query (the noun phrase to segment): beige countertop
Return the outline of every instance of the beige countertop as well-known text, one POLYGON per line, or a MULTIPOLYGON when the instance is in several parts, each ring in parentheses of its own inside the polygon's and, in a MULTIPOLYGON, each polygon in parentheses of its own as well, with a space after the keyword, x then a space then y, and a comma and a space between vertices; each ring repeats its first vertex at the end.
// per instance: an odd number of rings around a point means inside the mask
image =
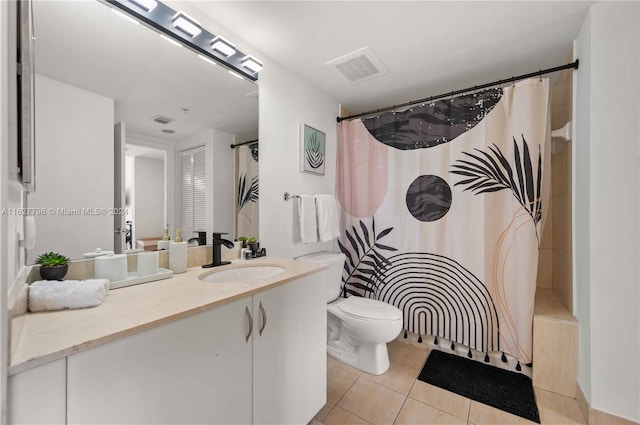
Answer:
POLYGON ((117 339, 274 287, 325 268, 319 264, 279 258, 265 257, 251 260, 234 260, 231 265, 207 269, 196 267, 188 269, 186 273, 175 274, 169 279, 111 290, 101 305, 92 308, 23 314, 12 319, 24 321, 20 334, 12 338, 11 348, 12 356, 8 374, 14 374, 117 339), (272 265, 284 267, 285 271, 275 276, 247 282, 219 283, 206 283, 199 280, 200 276, 231 268, 258 265, 272 265))

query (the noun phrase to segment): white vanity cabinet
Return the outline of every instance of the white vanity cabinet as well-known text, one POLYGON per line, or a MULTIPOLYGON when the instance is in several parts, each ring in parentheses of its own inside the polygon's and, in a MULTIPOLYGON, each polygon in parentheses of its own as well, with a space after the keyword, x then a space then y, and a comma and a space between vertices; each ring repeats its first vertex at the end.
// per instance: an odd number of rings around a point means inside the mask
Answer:
POLYGON ((65 424, 66 410, 66 395, 65 391, 66 373, 66 359, 62 358, 53 362, 8 377, 8 424, 65 424))
POLYGON ((326 384, 327 378, 326 361, 326 286, 323 279, 324 271, 300 279, 292 284, 286 284, 253 296, 253 315, 258 327, 254 329, 253 354, 253 424, 307 424, 326 402, 326 384))
POLYGON ((211 424, 265 424, 308 423, 326 401, 326 298, 322 271, 202 312, 67 357, 67 424, 109 423, 164 424, 206 423, 211 424))
POLYGON ((251 309, 251 296, 166 324, 68 357, 67 372, 67 423, 72 424, 195 424, 206 423, 251 424, 252 352, 251 338, 246 338, 250 328, 247 311, 251 309))

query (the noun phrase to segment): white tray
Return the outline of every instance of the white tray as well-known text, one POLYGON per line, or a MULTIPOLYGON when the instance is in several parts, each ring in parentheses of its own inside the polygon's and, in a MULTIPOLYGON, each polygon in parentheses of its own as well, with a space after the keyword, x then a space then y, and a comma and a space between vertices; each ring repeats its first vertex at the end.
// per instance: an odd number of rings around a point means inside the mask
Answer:
POLYGON ((141 276, 138 275, 138 272, 129 272, 126 280, 123 280, 114 282, 110 282, 110 289, 115 289, 139 284, 146 283, 159 280, 171 278, 173 274, 172 270, 161 268, 159 268, 156 274, 141 276))

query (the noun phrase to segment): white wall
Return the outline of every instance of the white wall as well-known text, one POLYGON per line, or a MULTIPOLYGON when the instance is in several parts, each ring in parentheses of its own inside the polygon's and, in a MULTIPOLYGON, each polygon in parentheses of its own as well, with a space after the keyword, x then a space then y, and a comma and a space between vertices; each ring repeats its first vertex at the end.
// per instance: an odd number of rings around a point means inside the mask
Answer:
POLYGON ((574 287, 574 313, 579 323, 579 329, 578 382, 587 399, 591 400, 591 326, 590 303, 590 234, 589 230, 590 222, 590 159, 591 130, 590 121, 591 74, 591 9, 586 16, 574 46, 574 55, 580 59, 580 66, 575 75, 575 103, 574 116, 576 121, 574 125, 575 140, 572 144, 574 149, 573 168, 573 217, 574 287))
MULTIPOLYGON (((234 143, 235 137, 231 134, 214 129, 214 142, 212 146, 213 160, 213 231, 225 232, 229 233, 228 239, 234 240, 235 219, 235 200, 234 196, 235 190, 235 181, 234 166, 235 162, 234 151, 229 146, 234 143)), ((210 241, 210 234, 206 237, 210 241)))
POLYGON ((141 238, 162 237, 165 224, 165 183, 164 185, 165 171, 164 160, 142 157, 135 157, 134 164, 134 175, 135 183, 134 218, 133 223, 135 230, 135 238, 141 238))
POLYGON ((638 96, 640 92, 640 4, 636 2, 601 2, 591 7, 577 41, 581 64, 578 72, 576 158, 576 176, 574 180, 576 196, 575 218, 576 224, 576 271, 577 313, 581 328, 579 382, 593 408, 640 423, 640 337, 640 275, 637 262, 640 257, 639 218, 640 159, 638 122, 640 115, 638 96))
POLYGON ((293 194, 335 194, 336 159, 337 145, 337 124, 336 119, 339 109, 339 104, 323 92, 299 79, 275 63, 268 61, 260 75, 259 105, 260 127, 259 131, 260 149, 259 173, 260 177, 260 209, 259 216, 261 245, 267 249, 268 254, 289 258, 324 250, 335 249, 334 242, 306 244, 296 243, 294 227, 298 220, 295 200, 283 201, 284 191, 293 194), (300 172, 300 148, 301 140, 300 131, 302 124, 307 124, 326 133, 326 164, 324 177, 300 172))
POLYGON ((114 203, 114 100, 42 76, 36 75, 36 190, 29 198, 29 208, 45 208, 48 214, 36 216, 37 238, 35 249, 28 251, 28 262, 32 262, 42 252, 55 251, 72 258, 81 258, 87 247, 113 249, 113 216, 107 214, 91 215, 81 213, 77 215, 66 215, 53 211, 59 208, 71 210, 93 208, 112 208, 114 203))

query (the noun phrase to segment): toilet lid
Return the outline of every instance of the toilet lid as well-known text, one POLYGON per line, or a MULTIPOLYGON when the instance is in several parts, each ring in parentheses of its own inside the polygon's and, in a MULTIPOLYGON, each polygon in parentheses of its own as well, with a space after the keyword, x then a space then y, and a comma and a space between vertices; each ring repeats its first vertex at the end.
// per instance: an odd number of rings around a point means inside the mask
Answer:
POLYGON ((384 302, 376 300, 353 296, 346 299, 337 306, 342 312, 353 317, 364 319, 389 321, 402 320, 402 312, 396 307, 384 302))

